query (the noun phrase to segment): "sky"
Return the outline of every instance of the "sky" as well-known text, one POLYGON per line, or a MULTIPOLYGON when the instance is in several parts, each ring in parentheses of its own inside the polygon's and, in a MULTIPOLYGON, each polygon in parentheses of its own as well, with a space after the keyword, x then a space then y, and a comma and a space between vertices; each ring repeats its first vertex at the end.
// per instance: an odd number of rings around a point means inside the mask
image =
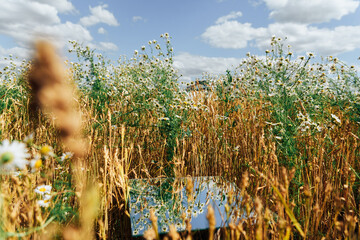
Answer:
POLYGON ((34 41, 40 37, 50 38, 57 45, 65 58, 69 57, 66 52, 69 47, 68 40, 73 40, 96 49, 108 58, 115 61, 122 55, 131 58, 134 52, 153 39, 160 41, 160 34, 169 33, 174 51, 174 65, 183 76, 181 80, 188 81, 199 76, 204 72, 220 74, 239 65, 248 52, 260 56, 265 55, 265 50, 270 48, 270 40, 272 36, 287 38, 285 45, 291 45, 294 53, 299 56, 311 51, 317 56, 336 56, 349 65, 355 65, 360 71, 360 0, 107 0, 0 0, 0 65, 8 63, 4 58, 10 54, 20 59, 28 59, 31 55, 34 41))

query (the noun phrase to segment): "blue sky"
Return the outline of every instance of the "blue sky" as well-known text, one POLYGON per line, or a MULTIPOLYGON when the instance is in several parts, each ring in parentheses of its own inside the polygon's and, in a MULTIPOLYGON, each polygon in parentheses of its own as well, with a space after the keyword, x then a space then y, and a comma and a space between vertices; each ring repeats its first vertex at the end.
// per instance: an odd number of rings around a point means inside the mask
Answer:
MULTIPOLYGON (((295 55, 303 55, 307 52, 313 52, 318 56, 334 55, 351 65, 355 65, 359 69, 360 61, 357 60, 360 55, 360 0, 189 0, 111 0, 107 1, 89 0, 1 0, 0 17, 0 58, 11 54, 21 59, 30 57, 32 44, 38 35, 50 37, 65 54, 68 47, 67 40, 76 40, 97 49, 109 58, 115 60, 122 55, 131 57, 134 51, 152 39, 160 40, 159 35, 166 32, 172 37, 175 65, 183 76, 183 80, 190 80, 204 72, 216 74, 225 72, 227 68, 231 69, 242 61, 247 52, 261 56, 269 46, 271 36, 288 37, 286 44, 292 45, 295 55)), ((2 59, 0 63, 6 64, 2 59)))

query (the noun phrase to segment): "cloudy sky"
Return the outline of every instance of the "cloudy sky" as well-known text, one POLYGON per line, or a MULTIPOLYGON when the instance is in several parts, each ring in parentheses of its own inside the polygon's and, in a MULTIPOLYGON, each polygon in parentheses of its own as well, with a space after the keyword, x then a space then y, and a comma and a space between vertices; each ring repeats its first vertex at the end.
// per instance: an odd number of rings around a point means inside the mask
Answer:
POLYGON ((0 0, 0 59, 11 54, 21 59, 26 58, 31 54, 31 47, 35 37, 51 37, 63 51, 66 58, 67 40, 74 40, 96 48, 109 58, 115 60, 121 55, 132 56, 134 50, 139 49, 150 40, 159 40, 160 34, 167 32, 171 35, 175 54, 175 65, 184 76, 184 80, 196 77, 205 71, 211 73, 224 73, 226 69, 238 65, 247 52, 258 55, 264 55, 264 51, 269 48, 270 38, 274 35, 278 37, 287 37, 287 44, 291 45, 295 54, 302 55, 308 52, 313 52, 318 56, 334 55, 349 64, 359 66, 360 46, 360 0, 150 0, 27 0, 0 0))

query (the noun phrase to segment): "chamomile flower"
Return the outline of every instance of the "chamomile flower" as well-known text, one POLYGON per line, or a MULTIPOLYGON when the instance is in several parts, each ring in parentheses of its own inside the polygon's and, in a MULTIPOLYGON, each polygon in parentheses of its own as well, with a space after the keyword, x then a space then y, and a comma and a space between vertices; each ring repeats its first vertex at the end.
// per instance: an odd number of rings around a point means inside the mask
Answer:
POLYGON ((51 198, 53 198, 49 195, 44 195, 43 199, 42 200, 38 200, 37 202, 40 207, 49 207, 49 206, 51 202, 51 198))
POLYGON ((43 164, 42 165, 42 160, 40 158, 36 158, 30 161, 30 166, 32 170, 30 171, 34 172, 37 171, 41 168, 43 164))
POLYGON ((15 168, 23 169, 25 168, 28 162, 27 162, 26 158, 31 157, 30 156, 27 149, 25 144, 21 142, 16 141, 10 142, 8 139, 4 140, 0 146, 0 172, 4 170, 7 171, 14 171, 17 169, 15 168))
POLYGON ((31 134, 27 136, 24 138, 24 142, 29 145, 32 145, 34 138, 34 133, 31 133, 31 134))
POLYGON ((60 159, 61 163, 62 162, 68 159, 72 158, 73 154, 74 153, 68 152, 64 152, 66 153, 63 153, 60 159))
POLYGON ((171 120, 167 117, 161 117, 157 120, 162 121, 168 121, 171 120))
POLYGON ((15 177, 19 177, 23 174, 22 173, 21 171, 18 171, 10 173, 13 174, 11 175, 15 177))
POLYGON ((54 156, 53 150, 51 146, 47 145, 45 145, 41 147, 40 151, 41 155, 46 156, 44 157, 49 156, 54 156))
POLYGON ((339 124, 341 124, 341 122, 340 118, 333 114, 331 114, 331 117, 339 124))
POLYGON ((52 186, 48 185, 41 185, 35 188, 35 192, 40 194, 43 195, 47 195, 51 193, 52 186))

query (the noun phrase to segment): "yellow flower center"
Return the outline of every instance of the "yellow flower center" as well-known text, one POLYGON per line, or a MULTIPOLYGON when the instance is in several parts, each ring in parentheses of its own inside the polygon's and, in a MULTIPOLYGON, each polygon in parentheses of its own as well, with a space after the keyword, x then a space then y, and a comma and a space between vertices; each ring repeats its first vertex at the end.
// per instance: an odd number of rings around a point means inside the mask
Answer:
POLYGON ((45 192, 47 190, 45 189, 47 188, 43 187, 38 190, 41 192, 45 192))
POLYGON ((43 155, 48 155, 49 154, 51 150, 50 146, 46 145, 44 146, 40 149, 40 153, 43 155))
POLYGON ((38 169, 42 166, 42 162, 40 159, 36 161, 34 165, 35 168, 38 169))
POLYGON ((5 164, 13 161, 14 157, 13 153, 9 152, 7 152, 3 153, 0 157, 0 163, 5 164))
POLYGON ((44 203, 46 203, 50 202, 50 200, 44 200, 44 203))

